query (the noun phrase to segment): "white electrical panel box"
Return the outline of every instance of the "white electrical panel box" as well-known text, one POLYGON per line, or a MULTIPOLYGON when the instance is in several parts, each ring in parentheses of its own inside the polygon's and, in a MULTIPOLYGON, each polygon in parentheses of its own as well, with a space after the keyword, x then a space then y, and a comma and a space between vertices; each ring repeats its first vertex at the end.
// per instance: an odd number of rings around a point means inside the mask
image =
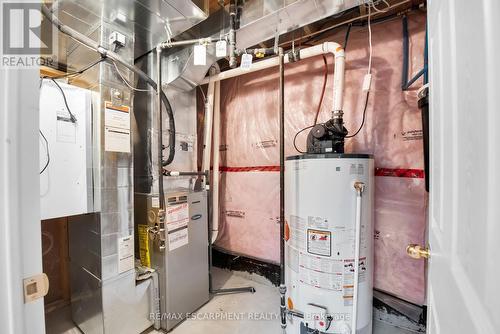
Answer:
POLYGON ((91 109, 91 91, 59 82, 60 89, 52 80, 44 79, 41 86, 40 97, 40 125, 39 142, 41 219, 48 219, 83 214, 93 211, 92 182, 91 109), (66 107, 64 98, 68 102, 66 107), (75 117, 72 120, 71 114, 75 117))

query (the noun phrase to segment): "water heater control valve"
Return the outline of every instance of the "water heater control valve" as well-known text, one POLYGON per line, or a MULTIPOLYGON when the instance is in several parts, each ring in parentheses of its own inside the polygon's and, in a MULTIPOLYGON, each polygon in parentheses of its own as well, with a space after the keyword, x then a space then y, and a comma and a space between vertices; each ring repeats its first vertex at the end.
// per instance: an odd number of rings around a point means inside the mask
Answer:
POLYGON ((328 315, 327 317, 327 311, 326 307, 317 304, 309 303, 306 307, 304 314, 304 319, 306 324, 309 329, 324 332, 328 329, 330 320, 328 315))
POLYGON ((307 153, 317 154, 322 153, 344 153, 344 140, 348 133, 348 131, 344 126, 342 116, 338 117, 335 117, 324 123, 316 124, 311 130, 307 138, 307 153))

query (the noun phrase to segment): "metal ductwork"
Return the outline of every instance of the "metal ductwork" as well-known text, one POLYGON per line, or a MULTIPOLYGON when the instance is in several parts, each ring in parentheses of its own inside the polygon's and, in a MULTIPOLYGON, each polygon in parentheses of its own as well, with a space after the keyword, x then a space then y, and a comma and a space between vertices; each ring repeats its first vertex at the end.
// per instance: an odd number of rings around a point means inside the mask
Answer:
POLYGON ((135 115, 141 113, 140 106, 134 103, 134 91, 127 82, 134 82, 134 73, 131 69, 137 52, 144 52, 164 39, 166 25, 173 37, 206 18, 206 14, 190 1, 180 0, 86 0, 59 0, 52 3, 49 14, 45 9, 45 15, 53 20, 52 13, 63 23, 58 27, 72 28, 80 41, 86 40, 85 46, 62 34, 58 35, 64 42, 61 52, 67 59, 70 69, 79 69, 101 56, 95 49, 106 49, 107 62, 101 62, 79 78, 92 89, 92 110, 90 116, 88 134, 92 133, 87 153, 92 161, 88 171, 92 176, 91 189, 94 212, 68 217, 68 237, 70 264, 71 308, 73 322, 86 334, 123 333, 141 333, 155 323, 149 315, 158 311, 155 301, 158 287, 153 284, 154 279, 136 280, 134 249, 136 231, 134 193, 136 187, 134 178, 136 166, 133 161, 144 156, 135 156, 133 139, 138 138, 139 132, 134 126, 135 115), (122 128, 120 146, 115 146, 110 114, 122 111, 122 128), (113 45, 113 39, 118 33, 122 42, 113 45), (120 60, 115 69, 112 61, 118 56, 120 60))
MULTIPOLYGON (((98 0, 54 0, 51 5, 51 11, 55 13, 62 23, 96 41, 101 43, 101 26, 104 21, 118 31, 133 31, 133 38, 126 42, 133 44, 133 55, 137 57, 148 52, 159 43, 165 41, 168 29, 172 38, 189 29, 207 18, 207 14, 191 1, 183 0, 110 0, 106 1, 98 0)), ((60 35, 60 50, 66 50, 67 55, 58 55, 59 60, 67 58, 71 68, 80 68, 88 63, 90 59, 95 58, 95 53, 70 38, 60 35)))
MULTIPOLYGON (((366 1, 358 0, 252 0, 245 2, 240 20, 240 28, 236 33, 236 44, 238 49, 245 49, 282 34, 360 5, 366 1)), ((206 66, 193 65, 193 47, 191 46, 176 50, 171 50, 169 56, 165 59, 163 76, 168 84, 182 90, 191 90, 201 83, 211 65, 220 58, 215 58, 215 46, 210 44, 207 48, 207 59, 206 66)), ((227 10, 221 9, 202 22, 185 33, 178 36, 177 40, 207 37, 219 37, 221 26, 224 21, 224 33, 228 33, 229 15, 227 10)))
MULTIPOLYGON (((194 51, 193 46, 181 47, 174 48, 165 51, 166 55, 163 60, 163 73, 164 83, 183 91, 188 91, 198 86, 205 77, 209 69, 216 61, 220 59, 215 56, 215 45, 211 44, 207 46, 207 54, 206 65, 193 65, 194 51)), ((178 36, 175 40, 183 40, 194 39, 204 37, 219 37, 221 33, 222 28, 226 34, 229 23, 229 13, 222 8, 211 14, 207 19, 178 36)))
POLYGON ((266 0, 255 0, 246 2, 242 14, 240 28, 237 32, 237 47, 240 49, 247 48, 266 40, 274 38, 277 33, 279 35, 299 28, 314 22, 339 13, 362 4, 367 1, 361 0, 274 0, 270 1, 266 0))

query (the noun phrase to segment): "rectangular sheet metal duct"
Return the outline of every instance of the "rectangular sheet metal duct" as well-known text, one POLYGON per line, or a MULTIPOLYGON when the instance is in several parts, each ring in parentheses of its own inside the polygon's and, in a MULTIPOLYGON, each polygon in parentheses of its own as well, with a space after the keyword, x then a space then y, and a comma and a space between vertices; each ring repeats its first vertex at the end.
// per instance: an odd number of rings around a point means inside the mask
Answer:
MULTIPOLYGON (((128 42, 133 44, 135 57, 144 54, 153 48, 157 44, 167 39, 166 27, 170 29, 173 38, 207 18, 206 14, 197 6, 193 2, 184 0, 96 0, 54 0, 51 8, 57 8, 56 13, 62 22, 72 28, 98 41, 101 21, 114 25, 119 29, 126 30, 130 29, 134 32, 129 38, 128 42)), ((68 39, 67 52, 72 55, 71 67, 75 68, 86 63, 88 51, 81 51, 83 47, 75 41, 68 39)))
MULTIPOLYGON (((246 2, 242 10, 241 27, 236 33, 237 48, 241 49, 248 48, 264 41, 275 37, 276 33, 280 35, 286 32, 297 29, 311 23, 339 13, 366 2, 361 0, 253 0, 246 2)), ((193 46, 178 50, 174 50, 170 56, 166 58, 164 67, 166 70, 163 76, 169 84, 183 90, 189 90, 201 84, 210 66, 220 58, 215 58, 215 46, 210 44, 207 48, 207 59, 206 66, 193 65, 193 46)), ((210 18, 188 31, 188 38, 219 37, 219 32, 222 22, 228 23, 227 12, 220 10, 210 16, 210 18)))
POLYGON ((241 27, 237 32, 237 47, 241 49, 255 45, 261 42, 275 37, 276 34, 280 35, 284 33, 301 27, 311 23, 341 12, 366 2, 362 0, 255 0, 247 2, 243 9, 241 20, 241 27))

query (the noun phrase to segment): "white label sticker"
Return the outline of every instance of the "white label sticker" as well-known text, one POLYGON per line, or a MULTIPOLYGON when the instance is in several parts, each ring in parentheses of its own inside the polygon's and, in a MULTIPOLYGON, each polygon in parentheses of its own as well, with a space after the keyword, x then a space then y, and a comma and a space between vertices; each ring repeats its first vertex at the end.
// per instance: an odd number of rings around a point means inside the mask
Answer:
POLYGON ((152 208, 159 208, 160 206, 159 197, 157 196, 153 196, 151 200, 151 204, 152 208))
POLYGON ((206 65, 206 46, 202 44, 199 44, 194 46, 194 65, 206 65))
POLYGON ((118 259, 119 257, 118 270, 120 274, 124 272, 130 270, 134 268, 134 245, 133 240, 134 242, 133 234, 128 236, 124 237, 118 239, 118 259))
POLYGON ((242 55, 241 60, 240 68, 243 69, 248 70, 251 68, 252 64, 252 58, 253 58, 251 54, 246 54, 246 53, 242 55))
POLYGON ((331 256, 331 231, 311 230, 310 228, 307 232, 307 253, 325 256, 331 256))
POLYGON ((187 227, 189 220, 189 208, 187 203, 183 203, 181 204, 173 205, 168 207, 166 216, 167 220, 167 231, 172 231, 178 229, 182 227, 187 227))
POLYGON ((188 244, 188 228, 186 225, 186 227, 175 230, 168 233, 169 252, 170 251, 171 251, 188 244))
POLYGON ((130 132, 130 109, 126 106, 113 106, 110 102, 105 102, 105 151, 131 153, 130 132))
POLYGON ((117 152, 130 153, 130 130, 123 130, 105 127, 105 151, 117 152))
POLYGON ((226 57, 227 55, 227 44, 225 40, 221 40, 216 43, 216 57, 226 57))
POLYGON ((115 109, 111 106, 107 106, 105 110, 105 126, 110 127, 130 130, 130 115, 127 109, 122 109, 124 110, 115 109))

